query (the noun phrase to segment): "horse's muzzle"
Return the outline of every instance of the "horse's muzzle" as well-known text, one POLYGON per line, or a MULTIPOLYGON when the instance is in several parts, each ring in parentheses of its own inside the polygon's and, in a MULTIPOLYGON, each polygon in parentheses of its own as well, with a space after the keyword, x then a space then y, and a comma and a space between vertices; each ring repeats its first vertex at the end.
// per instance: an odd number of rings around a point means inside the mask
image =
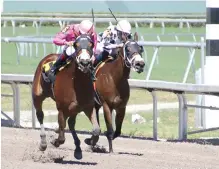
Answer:
POLYGON ((81 59, 79 63, 79 67, 82 72, 87 73, 88 73, 92 65, 92 63, 91 59, 81 59))
POLYGON ((92 62, 91 63, 91 59, 82 59, 81 58, 80 63, 85 67, 89 66, 92 62))
POLYGON ((133 64, 132 65, 134 69, 134 71, 139 72, 137 73, 142 73, 144 70, 145 63, 143 58, 139 55, 136 55, 134 61, 133 59, 133 64))

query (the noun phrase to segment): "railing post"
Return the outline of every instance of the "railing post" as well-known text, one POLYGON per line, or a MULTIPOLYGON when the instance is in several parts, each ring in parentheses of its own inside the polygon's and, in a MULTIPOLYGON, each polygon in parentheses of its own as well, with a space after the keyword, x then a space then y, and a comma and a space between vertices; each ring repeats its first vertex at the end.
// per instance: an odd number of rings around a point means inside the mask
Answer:
POLYGON ((151 93, 153 100, 153 139, 156 140, 158 139, 158 134, 157 129, 158 131, 157 127, 158 129, 157 125, 158 127, 157 122, 158 115, 157 106, 157 101, 156 92, 153 90, 149 92, 151 93))
MULTIPOLYGON (((32 114, 32 128, 36 128, 36 113, 35 108, 33 104, 33 99, 31 98, 32 114)), ((32 91, 32 85, 33 84, 29 83, 30 90, 32 91)))
MULTIPOLYGON (((205 45, 204 37, 201 37, 201 84, 204 84, 205 82, 205 65, 204 67, 205 63, 205 50, 204 43, 205 45)), ((202 118, 201 123, 205 123, 205 109, 201 109, 201 116, 202 118)), ((205 104, 205 95, 201 95, 201 106, 204 106, 205 104)), ((201 126, 206 126, 205 124, 201 124, 201 126)))
POLYGON ((183 123, 182 118, 182 98, 180 94, 177 94, 178 99, 179 103, 179 119, 178 134, 178 139, 181 140, 182 140, 182 136, 183 138, 182 133, 182 121, 183 123))
POLYGON ((19 88, 16 83, 13 82, 11 85, 13 90, 13 101, 14 117, 15 125, 19 127, 20 125, 20 95, 19 88))
POLYGON ((39 55, 39 44, 37 43, 35 43, 36 55, 37 58, 39 55))
POLYGON ((182 141, 186 139, 186 132, 187 134, 185 127, 186 126, 187 128, 187 125, 185 125, 185 121, 186 117, 185 118, 185 114, 184 110, 185 112, 184 106, 186 105, 184 105, 182 93, 177 93, 177 95, 179 103, 179 125, 178 129, 179 131, 178 138, 181 142, 182 141))
POLYGON ((43 50, 44 54, 43 52, 44 56, 45 57, 47 53, 46 49, 46 45, 47 44, 43 43, 43 50))
POLYGON ((11 20, 11 22, 13 30, 13 35, 15 35, 16 31, 15 32, 16 27, 15 29, 16 25, 16 24, 14 20, 11 20))
POLYGON ((188 123, 188 114, 187 107, 188 109, 187 104, 187 100, 185 94, 182 94, 183 104, 183 112, 182 110, 183 116, 183 139, 186 140, 187 139, 187 135, 188 123))
POLYGON ((15 43, 15 44, 17 51, 17 64, 20 64, 20 54, 21 50, 20 52, 20 47, 18 43, 15 43))

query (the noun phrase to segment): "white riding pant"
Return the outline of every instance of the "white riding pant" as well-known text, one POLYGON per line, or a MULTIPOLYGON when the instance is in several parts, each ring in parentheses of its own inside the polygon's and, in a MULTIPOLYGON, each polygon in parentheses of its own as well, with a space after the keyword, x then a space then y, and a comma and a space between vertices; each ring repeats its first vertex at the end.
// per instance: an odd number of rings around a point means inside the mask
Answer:
POLYGON ((110 55, 112 51, 112 49, 119 47, 117 46, 120 46, 120 44, 112 44, 105 46, 104 47, 104 42, 98 42, 97 44, 96 51, 96 55, 98 55, 104 51, 104 50, 108 52, 110 55))
POLYGON ((75 50, 73 46, 64 46, 63 52, 64 50, 67 56, 72 56, 74 54, 75 50))

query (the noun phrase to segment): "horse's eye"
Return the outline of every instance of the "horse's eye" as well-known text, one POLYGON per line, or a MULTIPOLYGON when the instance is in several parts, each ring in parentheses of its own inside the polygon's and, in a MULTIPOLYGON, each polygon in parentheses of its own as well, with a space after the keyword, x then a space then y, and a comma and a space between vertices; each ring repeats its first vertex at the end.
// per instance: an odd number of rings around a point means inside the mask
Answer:
POLYGON ((139 49, 142 54, 144 51, 144 50, 143 46, 139 46, 139 49))
POLYGON ((92 43, 89 43, 89 47, 92 47, 92 43))

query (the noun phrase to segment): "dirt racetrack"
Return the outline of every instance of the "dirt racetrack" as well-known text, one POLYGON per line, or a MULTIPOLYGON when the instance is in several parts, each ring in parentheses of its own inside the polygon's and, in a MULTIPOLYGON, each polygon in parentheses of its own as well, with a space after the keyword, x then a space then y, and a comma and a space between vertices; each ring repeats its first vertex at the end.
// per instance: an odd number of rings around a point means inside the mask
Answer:
MULTIPOLYGON (((2 169, 69 169, 93 169, 91 168, 100 169, 143 169, 180 169, 178 168, 187 169, 213 169, 219 169, 219 146, 207 145, 203 145, 192 143, 182 143, 158 142, 147 140, 143 140, 119 138, 114 141, 114 154, 102 153, 94 153, 90 152, 88 147, 84 142, 85 135, 79 135, 83 153, 83 159, 79 161, 74 158, 73 153, 75 147, 73 141, 71 134, 67 133, 66 136, 66 142, 58 148, 54 148, 49 142, 47 150, 43 153, 43 152, 38 151, 38 145, 40 138, 39 134, 40 134, 39 130, 15 129, 16 128, 1 127, 1 165, 2 169), (54 162, 52 159, 62 158, 64 159, 54 162)), ((105 147, 108 152, 108 143, 105 137, 101 137, 99 143, 100 145, 105 147)), ((47 138, 48 140, 55 135, 53 131, 47 131, 47 138)))

